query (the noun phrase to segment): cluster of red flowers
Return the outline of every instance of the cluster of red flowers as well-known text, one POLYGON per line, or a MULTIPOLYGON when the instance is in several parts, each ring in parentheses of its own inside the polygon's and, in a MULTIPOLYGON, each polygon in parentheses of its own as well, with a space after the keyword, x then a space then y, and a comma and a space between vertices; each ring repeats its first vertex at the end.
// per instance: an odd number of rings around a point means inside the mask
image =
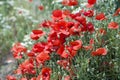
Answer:
MULTIPOLYGON (((14 57, 17 59, 20 59, 24 56, 22 55, 27 55, 27 60, 26 60, 20 64, 17 70, 15 71, 16 73, 24 75, 24 78, 20 79, 23 80, 50 80, 50 76, 52 72, 52 69, 46 66, 45 63, 46 61, 50 60, 50 56, 52 53, 56 53, 60 58, 60 60, 56 61, 56 63, 65 69, 70 73, 70 76, 66 76, 64 80, 70 80, 70 79, 74 73, 71 69, 71 61, 78 53, 81 49, 88 50, 90 50, 92 56, 100 56, 107 55, 107 49, 104 47, 100 47, 95 50, 94 45, 94 43, 96 43, 92 37, 89 41, 89 45, 85 46, 82 40, 80 39, 72 40, 68 42, 66 39, 72 36, 74 37, 75 36, 84 37, 84 33, 88 32, 88 33, 92 34, 94 33, 96 29, 94 25, 94 23, 90 22, 87 21, 87 18, 93 18, 96 20, 101 20, 99 21, 105 20, 107 19, 104 13, 101 13, 95 14, 94 10, 91 9, 87 10, 82 10, 74 14, 72 13, 68 10, 63 10, 57 9, 52 12, 52 19, 51 21, 47 20, 40 24, 40 27, 47 28, 49 28, 50 32, 46 32, 41 29, 35 30, 33 30, 30 36, 32 40, 36 40, 40 39, 40 37, 48 34, 48 36, 46 42, 38 42, 33 45, 32 49, 28 52, 27 53, 27 49, 19 43, 17 43, 15 44, 12 49, 14 57), (31 74, 35 77, 31 77, 31 79, 28 79, 26 75, 31 74), (40 73, 36 76, 37 73, 36 68, 39 69, 41 69, 40 73)), ((70 6, 75 6, 79 3, 78 2, 77 0, 63 0, 62 3, 63 5, 70 6)), ((108 28, 111 29, 118 29, 119 27, 118 23, 114 22, 110 22, 108 25, 108 28)), ((105 29, 104 28, 100 28, 99 31, 100 34, 105 35, 106 33, 105 29)), ((88 4, 93 5, 96 3, 96 0, 88 0, 88 4)), ((10 80, 16 80, 14 77, 10 76, 8 76, 7 79, 10 80)), ((116 15, 118 14, 118 10, 115 14, 116 15)))
POLYGON ((78 5, 78 1, 76 0, 63 0, 62 3, 63 5, 70 6, 74 6, 78 5))

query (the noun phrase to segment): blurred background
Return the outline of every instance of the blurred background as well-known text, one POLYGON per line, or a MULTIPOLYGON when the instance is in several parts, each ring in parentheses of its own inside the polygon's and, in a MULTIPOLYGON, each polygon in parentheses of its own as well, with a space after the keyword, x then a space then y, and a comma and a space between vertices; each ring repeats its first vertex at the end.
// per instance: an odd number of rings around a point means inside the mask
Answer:
MULTIPOLYGON (((59 3, 63 0, 0 0, 0 76, 1 80, 4 80, 6 75, 8 74, 12 74, 12 72, 11 72, 16 65, 15 65, 16 63, 14 59, 12 57, 11 49, 12 45, 16 42, 28 42, 29 38, 28 37, 31 32, 32 29, 34 29, 38 28, 40 23, 44 20, 50 19, 50 15, 52 11, 52 10, 59 9, 69 9, 69 7, 65 7, 59 3)), ((120 0, 98 0, 97 5, 98 6, 95 6, 96 11, 103 12, 107 12, 104 14, 113 14, 116 9, 120 6, 120 0), (109 11, 106 11, 107 10, 109 11)), ((78 11, 83 8, 87 1, 88 0, 79 0, 80 5, 76 6, 73 11, 78 11)), ((30 42, 29 40, 29 44, 33 44, 30 42)), ((72 6, 71 9, 73 9, 72 6)))

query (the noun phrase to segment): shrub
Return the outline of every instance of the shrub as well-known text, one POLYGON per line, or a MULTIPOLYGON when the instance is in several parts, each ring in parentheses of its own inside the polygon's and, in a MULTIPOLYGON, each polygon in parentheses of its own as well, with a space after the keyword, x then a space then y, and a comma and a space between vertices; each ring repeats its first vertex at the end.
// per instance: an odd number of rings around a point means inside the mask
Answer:
MULTIPOLYGON (((22 43, 15 43, 12 49, 14 58, 18 61, 18 67, 15 71, 16 73, 21 75, 20 78, 22 80, 75 80, 119 80, 120 78, 119 60, 120 56, 120 46, 119 48, 120 43, 119 41, 120 39, 119 22, 118 18, 120 10, 116 10, 116 12, 112 14, 111 12, 110 14, 103 12, 99 12, 94 9, 94 5, 97 9, 96 0, 88 0, 88 4, 83 7, 85 8, 78 11, 74 10, 79 3, 77 0, 62 0, 62 6, 70 7, 70 10, 66 9, 57 9, 53 10, 51 16, 51 20, 46 20, 41 23, 38 29, 34 29, 29 36, 33 41, 33 45, 26 45, 22 43)), ((7 78, 8 80, 12 80, 15 78, 11 76, 8 76, 7 78)))

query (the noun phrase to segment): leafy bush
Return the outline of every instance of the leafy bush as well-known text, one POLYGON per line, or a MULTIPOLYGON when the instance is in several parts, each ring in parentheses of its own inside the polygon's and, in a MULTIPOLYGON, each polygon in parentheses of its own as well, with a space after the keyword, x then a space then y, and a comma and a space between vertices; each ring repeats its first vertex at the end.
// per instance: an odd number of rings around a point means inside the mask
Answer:
MULTIPOLYGON (((118 8, 115 12, 115 4, 111 3, 113 1, 111 0, 109 5, 105 4, 102 3, 98 4, 99 2, 96 3, 96 0, 89 0, 84 4, 86 5, 80 4, 80 8, 79 6, 79 2, 76 0, 61 0, 61 2, 57 2, 59 7, 59 8, 54 7, 50 4, 47 6, 52 6, 51 10, 54 9, 51 13, 51 19, 49 20, 45 20, 40 24, 38 29, 35 28, 32 32, 25 37, 22 43, 18 42, 14 44, 12 49, 14 58, 18 61, 18 68, 14 71, 21 76, 17 77, 23 80, 119 80, 120 78, 120 68, 119 70, 120 62, 120 46, 119 48, 120 42, 120 36, 119 25, 120 21, 119 18, 120 8, 118 8), (106 7, 100 7, 104 5, 105 6, 107 5, 108 10, 106 10, 106 7), (70 2, 65 2, 68 1, 70 2)), ((7 80, 16 80, 16 78, 12 76, 7 76, 7 80)), ((39 9, 43 10, 44 7, 40 6, 39 5, 39 9)), ((55 2, 50 0, 50 3, 55 2)), ((44 0, 43 3, 45 3, 44 0)), ((28 0, 31 1, 33 0, 28 0)))

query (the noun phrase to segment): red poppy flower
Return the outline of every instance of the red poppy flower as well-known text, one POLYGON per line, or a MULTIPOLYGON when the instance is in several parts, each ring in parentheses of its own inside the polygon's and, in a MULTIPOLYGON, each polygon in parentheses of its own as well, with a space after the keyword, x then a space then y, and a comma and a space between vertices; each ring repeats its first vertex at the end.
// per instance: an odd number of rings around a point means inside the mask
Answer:
POLYGON ((94 5, 96 2, 96 0, 88 0, 88 3, 92 5, 94 5))
POLYGON ((11 50, 11 51, 16 52, 26 52, 27 49, 20 43, 15 43, 12 49, 11 50))
POLYGON ((13 53, 14 58, 18 59, 21 58, 22 58, 22 52, 26 52, 28 50, 22 45, 20 44, 22 43, 15 43, 15 44, 11 50, 13 53))
POLYGON ((94 25, 90 22, 88 22, 86 26, 87 26, 87 30, 92 33, 93 31, 94 33, 94 25))
POLYGON ((36 55, 36 53, 32 51, 30 51, 30 53, 29 51, 27 55, 30 57, 35 57, 36 55))
POLYGON ((72 50, 76 50, 76 51, 80 49, 81 47, 82 49, 82 41, 80 40, 75 40, 77 41, 70 42, 70 46, 74 49, 72 50))
POLYGON ((86 18, 83 16, 78 16, 74 19, 84 26, 86 26, 86 18))
POLYGON ((48 53, 50 53, 48 51, 44 51, 44 52, 39 53, 36 58, 37 62, 39 63, 43 63, 48 60, 50 60, 50 57, 48 53))
POLYGON ((27 74, 25 73, 30 74, 36 74, 36 71, 34 69, 34 61, 32 59, 28 59, 26 60, 20 64, 17 70, 16 71, 17 74, 27 74))
POLYGON ((17 80, 14 76, 8 75, 6 77, 7 80, 17 80))
POLYGON ((69 53, 68 55, 67 51, 66 53, 65 46, 61 45, 57 51, 57 55, 58 53, 61 57, 66 58, 68 58, 69 53))
POLYGON ((70 35, 80 35, 81 31, 81 28, 80 27, 76 27, 74 26, 70 28, 69 31, 70 35))
POLYGON ((40 24, 40 26, 48 28, 51 26, 52 22, 48 20, 49 21, 46 20, 44 21, 40 24))
POLYGON ((47 40, 49 42, 54 42, 54 40, 58 39, 57 31, 56 33, 53 29, 49 34, 47 40))
POLYGON ((92 10, 87 10, 89 11, 85 11, 83 14, 88 17, 92 17, 94 15, 94 11, 92 10))
POLYGON ((113 15, 114 16, 118 16, 120 13, 120 8, 118 8, 113 15))
POLYGON ((104 20, 108 18, 106 18, 104 13, 100 13, 96 15, 95 19, 98 20, 104 20))
POLYGON ((69 57, 72 58, 75 56, 76 56, 77 52, 77 50, 74 50, 72 46, 68 46, 66 47, 69 52, 69 57))
POLYGON ((62 3, 63 5, 68 6, 74 6, 78 5, 78 0, 63 0, 62 3))
MULTIPOLYGON (((49 41, 47 42, 51 42, 53 46, 56 46, 56 48, 63 44, 65 42, 65 38, 68 37, 68 32, 66 30, 65 32, 63 28, 63 30, 61 29, 62 30, 55 32, 56 31, 52 31, 49 35, 47 40, 49 41), (67 32, 67 33, 66 34, 66 32, 67 32)), ((59 29, 59 28, 58 27, 58 29, 59 29)))
POLYGON ((42 11, 43 9, 44 11, 44 6, 40 6, 42 5, 38 6, 38 9, 42 11))
POLYGON ((106 48, 97 48, 99 49, 95 49, 97 50, 92 52, 92 56, 97 56, 106 55, 107 53, 107 52, 106 48))
POLYGON ((46 68, 42 68, 41 72, 42 78, 44 80, 50 80, 50 76, 52 72, 53 71, 49 68, 45 67, 46 68))
POLYGON ((32 47, 32 51, 36 53, 40 53, 41 52, 45 49, 45 45, 42 43, 38 43, 34 44, 34 46, 32 47))
POLYGON ((59 31, 59 32, 63 31, 67 31, 67 29, 68 29, 66 25, 67 25, 67 22, 63 20, 61 21, 60 21, 54 24, 52 28, 55 30, 53 31, 59 31))
POLYGON ((53 16, 56 17, 62 17, 62 11, 60 10, 54 10, 52 13, 53 16))
POLYGON ((111 29, 118 29, 119 27, 118 23, 114 22, 110 22, 108 25, 108 28, 111 29))
POLYGON ((67 37, 69 37, 69 32, 67 31, 61 31, 60 35, 59 33, 59 38, 61 45, 65 43, 67 37))
MULTIPOLYGON (((58 37, 57 32, 53 31, 49 34, 47 41, 48 39, 48 42, 51 42, 53 46, 58 46, 59 47, 61 41, 60 40, 58 37)), ((51 47, 51 49, 52 49, 52 48, 51 47)))
POLYGON ((72 35, 80 35, 81 31, 81 27, 79 27, 80 25, 80 23, 78 22, 74 23, 73 23, 71 27, 70 25, 71 28, 69 30, 69 34, 72 35))
POLYGON ((32 34, 30 35, 31 39, 36 40, 40 39, 38 38, 44 35, 45 33, 41 30, 32 30, 32 34))
POLYGON ((70 21, 69 22, 68 21, 66 25, 68 29, 68 30, 72 27, 74 26, 74 22, 70 21))
POLYGON ((69 2, 68 6, 74 6, 78 5, 78 0, 69 0, 69 2))
POLYGON ((69 18, 75 19, 77 17, 81 16, 81 12, 76 12, 78 13, 68 15, 71 17, 69 18))
POLYGON ((55 10, 52 12, 52 16, 56 18, 62 18, 62 11, 58 9, 59 10, 55 10))
POLYGON ((53 71, 49 68, 47 67, 43 67, 45 68, 42 68, 41 73, 38 77, 37 80, 50 80, 50 76, 52 72, 53 71))

